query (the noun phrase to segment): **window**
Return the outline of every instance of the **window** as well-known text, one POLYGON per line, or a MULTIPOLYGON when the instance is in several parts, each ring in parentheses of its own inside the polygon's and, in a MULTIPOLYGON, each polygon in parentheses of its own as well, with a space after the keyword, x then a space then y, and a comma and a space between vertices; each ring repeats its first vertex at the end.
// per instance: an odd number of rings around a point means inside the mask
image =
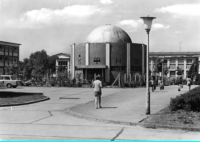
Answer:
POLYGON ((178 67, 184 70, 184 65, 179 64, 178 67))
POLYGON ((170 64, 176 64, 176 60, 174 59, 170 59, 170 64))
POLYGON ((4 50, 3 46, 0 46, 0 51, 3 51, 4 50))
POLYGON ((174 77, 175 75, 175 71, 170 71, 170 77, 174 77))
POLYGON ((10 47, 6 46, 4 47, 5 51, 8 51, 10 49, 8 48, 10 47))
POLYGON ((13 63, 17 63, 17 58, 13 58, 13 63))
POLYGON ((176 69, 176 65, 174 64, 170 64, 170 69, 176 69))
POLYGON ((165 60, 162 62, 167 64, 167 60, 165 60))
POLYGON ((3 78, 6 80, 10 80, 10 77, 6 76, 3 78))
POLYGON ((187 65, 186 64, 186 69, 190 69, 191 65, 191 64, 187 65))
POLYGON ((184 64, 184 59, 178 59, 178 64, 184 64))
POLYGON ((0 62, 3 62, 3 57, 0 57, 0 62))
POLYGON ((17 53, 17 47, 13 47, 13 53, 17 53))
POLYGON ((192 59, 188 59, 186 60, 187 64, 192 64, 192 59))

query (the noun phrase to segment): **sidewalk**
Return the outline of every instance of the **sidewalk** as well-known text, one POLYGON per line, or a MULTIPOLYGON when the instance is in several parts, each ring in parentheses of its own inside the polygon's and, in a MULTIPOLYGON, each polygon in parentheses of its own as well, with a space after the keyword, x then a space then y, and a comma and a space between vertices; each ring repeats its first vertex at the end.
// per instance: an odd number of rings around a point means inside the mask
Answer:
MULTIPOLYGON (((80 105, 70 108, 67 113, 74 116, 87 119, 105 122, 108 123, 113 123, 129 125, 137 125, 143 120, 149 116, 145 114, 146 110, 146 90, 145 88, 141 88, 133 89, 135 88, 131 89, 125 89, 115 94, 113 94, 106 96, 102 95, 102 108, 98 109, 95 109, 94 102, 95 101, 91 101, 85 104, 80 105)), ((169 105, 170 101, 170 99, 175 97, 185 92, 187 92, 188 88, 187 86, 183 86, 185 87, 180 91, 182 92, 177 91, 177 86, 165 86, 165 89, 161 91, 157 89, 155 92, 150 91, 151 99, 151 106, 150 104, 151 110, 151 115, 152 115, 163 109, 169 105)), ((195 87, 194 85, 193 88, 195 87)))

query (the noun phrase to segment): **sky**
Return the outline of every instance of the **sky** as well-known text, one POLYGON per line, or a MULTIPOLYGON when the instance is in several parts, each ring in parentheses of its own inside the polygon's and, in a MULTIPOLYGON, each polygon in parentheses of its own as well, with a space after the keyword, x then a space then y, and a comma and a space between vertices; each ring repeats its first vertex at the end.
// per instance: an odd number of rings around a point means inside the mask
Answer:
POLYGON ((139 17, 148 16, 157 17, 153 21, 152 27, 150 33, 150 52, 174 52, 181 51, 185 52, 192 51, 196 51, 200 52, 200 0, 0 0, 0 41, 12 42, 21 44, 20 49, 20 59, 29 58, 30 54, 44 49, 48 55, 54 55, 60 53, 71 53, 70 45, 74 44, 85 43, 88 35, 96 28, 103 25, 109 24, 120 27, 128 33, 133 43, 140 43, 147 44, 147 35, 144 29, 143 20, 139 17))

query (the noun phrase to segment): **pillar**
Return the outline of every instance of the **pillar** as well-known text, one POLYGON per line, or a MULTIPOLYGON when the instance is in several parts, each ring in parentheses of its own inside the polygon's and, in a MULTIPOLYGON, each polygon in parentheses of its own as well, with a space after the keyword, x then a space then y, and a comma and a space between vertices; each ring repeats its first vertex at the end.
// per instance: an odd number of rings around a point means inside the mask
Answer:
POLYGON ((106 67, 107 67, 105 71, 105 77, 106 81, 105 79, 106 83, 110 83, 110 66, 111 68, 110 57, 111 53, 110 52, 111 48, 110 50, 111 46, 110 48, 110 43, 106 43, 106 67))
MULTIPOLYGON (((176 66, 175 70, 177 69, 178 65, 178 59, 176 59, 175 64, 176 62, 176 66)), ((177 79, 178 76, 176 72, 175 72, 175 76, 177 79)))
POLYGON ((130 43, 127 43, 127 77, 129 77, 129 75, 131 72, 131 55, 130 57, 131 53, 130 45, 131 47, 130 43))
POLYGON ((86 43, 85 47, 85 51, 86 55, 85 54, 85 59, 86 63, 85 61, 86 64, 84 65, 88 66, 89 64, 90 56, 89 52, 90 48, 89 43, 86 43))
POLYGON ((67 63, 67 67, 68 71, 67 69, 68 76, 69 78, 70 68, 70 64, 69 66, 70 62, 68 60, 67 63))
POLYGON ((198 57, 198 74, 200 74, 200 57, 198 57))
POLYGON ((145 47, 142 43, 142 74, 146 73, 145 72, 145 47))
MULTIPOLYGON (((170 65, 170 59, 167 59, 167 66, 169 69, 170 65)), ((170 77, 170 69, 167 75, 167 77, 170 77)))
POLYGON ((151 67, 150 65, 151 75, 153 75, 154 67, 154 63, 153 59, 151 59, 150 63, 151 67))
POLYGON ((72 50, 71 58, 72 64, 71 68, 71 72, 72 78, 71 79, 75 78, 75 44, 72 45, 72 49, 71 52, 72 50))
POLYGON ((184 79, 188 78, 187 77, 186 66, 187 66, 186 59, 184 59, 184 79))

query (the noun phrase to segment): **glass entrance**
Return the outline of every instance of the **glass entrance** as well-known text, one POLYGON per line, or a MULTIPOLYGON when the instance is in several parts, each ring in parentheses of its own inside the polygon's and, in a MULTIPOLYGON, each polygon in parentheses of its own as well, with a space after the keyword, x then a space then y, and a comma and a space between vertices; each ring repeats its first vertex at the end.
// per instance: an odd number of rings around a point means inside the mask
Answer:
POLYGON ((84 69, 84 75, 85 79, 87 79, 89 81, 95 80, 96 75, 97 76, 100 76, 102 82, 103 81, 104 83, 105 77, 105 69, 84 69))

